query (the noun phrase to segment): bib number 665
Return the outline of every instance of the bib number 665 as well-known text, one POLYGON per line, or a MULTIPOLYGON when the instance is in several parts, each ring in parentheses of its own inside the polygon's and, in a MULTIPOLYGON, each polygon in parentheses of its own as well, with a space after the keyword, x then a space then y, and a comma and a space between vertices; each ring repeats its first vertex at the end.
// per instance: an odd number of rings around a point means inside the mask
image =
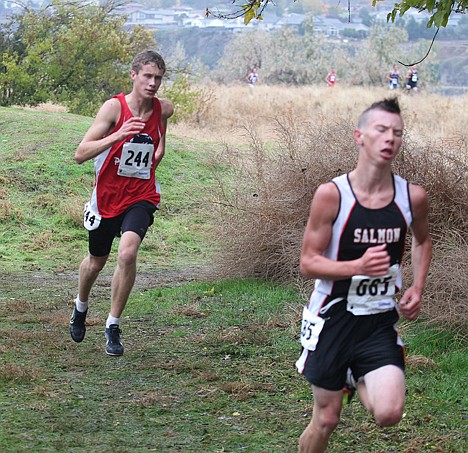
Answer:
POLYGON ((356 288, 356 294, 359 296, 363 296, 368 295, 372 296, 381 295, 383 296, 388 294, 389 287, 389 283, 392 278, 389 274, 388 276, 380 278, 365 278, 360 281, 356 288))

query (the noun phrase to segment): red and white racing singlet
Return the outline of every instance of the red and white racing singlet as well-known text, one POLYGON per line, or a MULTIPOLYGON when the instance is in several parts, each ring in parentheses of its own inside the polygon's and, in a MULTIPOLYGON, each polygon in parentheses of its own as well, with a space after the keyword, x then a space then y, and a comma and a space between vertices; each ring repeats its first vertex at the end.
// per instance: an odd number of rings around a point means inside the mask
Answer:
MULTIPOLYGON (((109 218, 117 216, 123 212, 131 205, 139 201, 148 201, 158 206, 160 202, 160 188, 155 175, 155 152, 159 144, 163 131, 161 115, 161 105, 158 99, 153 98, 153 111, 142 132, 115 144, 103 152, 94 159, 95 179, 95 184, 91 199, 87 206, 91 213, 97 217, 109 218)), ((112 133, 118 130, 124 122, 133 116, 126 102, 124 92, 116 96, 121 105, 121 115, 112 133)))

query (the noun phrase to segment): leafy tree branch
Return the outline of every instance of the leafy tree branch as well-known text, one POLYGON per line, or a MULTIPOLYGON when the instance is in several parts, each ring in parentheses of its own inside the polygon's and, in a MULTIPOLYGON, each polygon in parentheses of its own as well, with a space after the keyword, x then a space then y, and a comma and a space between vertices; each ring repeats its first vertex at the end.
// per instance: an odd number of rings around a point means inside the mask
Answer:
MULTIPOLYGON (((446 27, 450 16, 454 13, 466 14, 468 11, 468 0, 403 0, 399 3, 396 3, 392 11, 388 13, 387 20, 394 22, 397 16, 404 16, 405 13, 412 8, 416 9, 420 12, 425 11, 429 13, 429 18, 427 24, 427 28, 436 27, 446 27)), ((231 0, 234 7, 234 11, 226 13, 216 12, 208 8, 206 10, 206 16, 212 15, 219 18, 228 19, 235 19, 243 16, 246 25, 253 19, 262 20, 262 14, 268 6, 274 3, 272 0, 231 0)), ((350 12, 352 0, 348 0, 348 11, 350 12)), ((377 2, 385 0, 373 0, 372 6, 376 6, 377 2)), ((297 0, 291 0, 292 3, 297 0)))

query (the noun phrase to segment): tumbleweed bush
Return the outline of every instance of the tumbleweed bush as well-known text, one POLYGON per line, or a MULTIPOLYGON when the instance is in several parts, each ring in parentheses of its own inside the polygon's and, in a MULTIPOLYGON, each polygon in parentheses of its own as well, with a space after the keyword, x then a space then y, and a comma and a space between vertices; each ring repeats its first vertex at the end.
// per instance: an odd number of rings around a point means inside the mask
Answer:
MULTIPOLYGON (((308 292, 313 282, 304 280, 299 273, 299 259, 302 239, 312 197, 318 185, 342 173, 350 171, 356 164, 357 150, 353 137, 355 119, 337 112, 333 119, 317 112, 313 120, 290 110, 269 121, 275 134, 267 141, 260 138, 253 119, 247 119, 242 128, 249 144, 236 146, 226 143, 223 152, 212 156, 212 162, 219 168, 230 169, 222 176, 217 174, 217 187, 211 194, 211 202, 218 220, 215 231, 219 246, 216 265, 221 275, 232 277, 256 277, 296 283, 308 292)), ((446 139, 438 138, 432 142, 429 137, 422 137, 407 129, 405 142, 394 165, 395 172, 427 189, 431 207, 429 220, 434 246, 434 256, 428 279, 423 310, 424 319, 462 329, 467 327, 466 299, 468 295, 467 246, 465 237, 468 223, 467 140, 462 134, 446 139)), ((407 285, 411 280, 410 253, 406 253, 405 272, 407 285)))

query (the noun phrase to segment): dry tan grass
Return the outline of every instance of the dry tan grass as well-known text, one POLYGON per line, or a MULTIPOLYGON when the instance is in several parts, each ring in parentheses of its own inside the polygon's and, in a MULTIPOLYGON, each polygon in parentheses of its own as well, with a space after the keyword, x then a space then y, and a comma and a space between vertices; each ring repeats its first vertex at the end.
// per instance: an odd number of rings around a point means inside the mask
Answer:
POLYGON ((14 106, 12 107, 19 108, 26 110, 30 110, 43 112, 58 113, 66 113, 68 109, 64 106, 58 104, 54 104, 50 102, 46 102, 48 103, 42 103, 36 106, 14 106))
POLYGON ((434 368, 437 366, 436 365, 435 361, 431 359, 421 355, 411 355, 406 358, 406 364, 409 368, 413 369, 430 368, 434 368))
POLYGON ((83 211, 85 203, 88 201, 85 197, 82 197, 73 195, 69 195, 66 200, 61 201, 60 208, 64 216, 71 221, 74 225, 81 226, 83 222, 83 211))
POLYGON ((0 379, 3 381, 19 381, 23 382, 36 380, 41 374, 39 370, 32 368, 29 364, 28 366, 24 366, 13 364, 7 364, 0 369, 0 379))
MULTIPOLYGON (((212 84, 209 88, 213 93, 213 100, 198 125, 183 123, 170 125, 170 132, 178 135, 187 136, 205 141, 221 139, 230 143, 248 143, 248 137, 240 132, 239 127, 248 124, 255 125, 261 138, 266 140, 272 135, 272 118, 292 114, 296 117, 308 121, 315 121, 318 115, 332 122, 336 119, 346 118, 355 124, 358 114, 374 101, 392 95, 384 88, 365 88, 357 87, 329 89, 320 86, 284 87, 259 85, 255 87, 254 95, 252 96, 247 85, 220 86, 212 84)), ((434 141, 440 139, 455 140, 465 131, 468 124, 468 96, 460 97, 444 97, 422 92, 416 96, 400 95, 401 103, 408 130, 414 140, 430 138, 434 141)))

